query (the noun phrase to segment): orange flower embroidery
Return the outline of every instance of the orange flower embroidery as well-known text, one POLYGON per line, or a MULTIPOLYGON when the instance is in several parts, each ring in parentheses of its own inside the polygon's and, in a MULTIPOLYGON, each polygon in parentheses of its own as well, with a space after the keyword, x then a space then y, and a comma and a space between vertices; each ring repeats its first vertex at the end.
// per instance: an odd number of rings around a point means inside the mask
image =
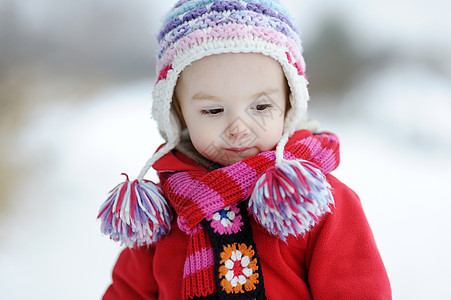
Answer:
POLYGON ((228 293, 244 293, 244 291, 251 291, 256 289, 255 285, 259 283, 258 278, 259 274, 256 272, 258 269, 257 262, 257 258, 254 258, 255 252, 252 248, 252 246, 247 246, 243 244, 234 243, 231 245, 224 246, 224 251, 220 254, 221 258, 219 270, 219 278, 223 278, 220 283, 224 290, 228 293))

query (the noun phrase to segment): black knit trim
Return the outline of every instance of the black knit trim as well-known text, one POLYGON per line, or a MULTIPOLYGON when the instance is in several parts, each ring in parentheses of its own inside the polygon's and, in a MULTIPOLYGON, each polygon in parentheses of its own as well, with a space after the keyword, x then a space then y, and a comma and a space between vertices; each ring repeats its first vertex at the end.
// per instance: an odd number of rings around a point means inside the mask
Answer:
POLYGON ((265 293, 264 283, 260 260, 255 242, 254 242, 252 229, 247 208, 247 201, 238 203, 239 214, 242 218, 242 222, 243 224, 239 232, 232 234, 222 234, 216 233, 210 224, 210 222, 204 219, 201 223, 209 235, 214 254, 215 272, 215 281, 219 298, 201 298, 204 299, 243 299, 262 300, 267 299, 265 293), (254 249, 255 253, 253 257, 257 259, 257 263, 258 269, 254 272, 258 274, 258 282, 255 289, 249 292, 245 291, 237 294, 233 293, 227 293, 219 283, 223 280, 219 278, 219 271, 221 258, 220 254, 224 251, 224 246, 231 245, 233 244, 244 244, 249 247, 250 246, 254 249))

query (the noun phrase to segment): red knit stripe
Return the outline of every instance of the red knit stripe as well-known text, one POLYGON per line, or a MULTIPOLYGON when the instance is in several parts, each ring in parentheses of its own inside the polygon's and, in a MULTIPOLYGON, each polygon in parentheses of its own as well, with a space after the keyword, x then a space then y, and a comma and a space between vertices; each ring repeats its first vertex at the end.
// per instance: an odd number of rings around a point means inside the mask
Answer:
POLYGON ((211 243, 210 239, 208 235, 203 228, 200 231, 192 235, 192 238, 193 244, 188 247, 187 253, 187 257, 192 255, 196 252, 201 251, 199 250, 209 248, 211 247, 211 243))
MULTIPOLYGON (((245 160, 245 162, 257 172, 257 177, 261 177, 259 176, 264 173, 268 168, 269 167, 275 164, 275 158, 274 159, 263 155, 259 155, 251 157, 245 160)), ((274 157, 274 153, 271 153, 271 157, 274 157)))
MULTIPOLYGON (((176 211, 181 215, 186 216, 192 217, 188 220, 185 220, 188 222, 187 226, 191 229, 201 221, 205 216, 201 215, 202 208, 199 204, 195 202, 190 198, 185 196, 180 193, 177 193, 175 189, 171 185, 171 177, 166 182, 163 188, 165 196, 169 199, 177 199, 177 201, 172 201, 171 203, 176 211), (196 217, 193 221, 193 216, 196 217), (192 213, 199 212, 195 214, 192 213)), ((181 228, 183 230, 185 229, 181 228)))
MULTIPOLYGON (((234 180, 236 184, 241 188, 241 194, 239 199, 243 199, 247 198, 249 189, 253 184, 257 177, 257 173, 255 169, 251 166, 242 161, 235 164, 236 168, 224 168, 223 170, 227 175, 229 177, 234 180), (243 176, 243 174, 248 174, 248 176, 243 176)), ((227 206, 233 203, 228 203, 230 201, 225 200, 227 206)))
POLYGON ((183 281, 183 291, 184 299, 192 299, 196 297, 205 297, 210 294, 213 294, 216 290, 215 284, 214 265, 208 262, 212 258, 207 255, 213 255, 213 252, 206 251, 202 251, 202 249, 211 248, 210 238, 203 228, 191 236, 188 246, 187 256, 187 260, 195 258, 199 260, 205 260, 203 263, 199 261, 190 261, 187 263, 191 264, 189 268, 190 270, 189 274, 185 274, 183 281), (199 255, 192 256, 197 253, 199 255), (208 266, 203 268, 202 266, 208 266))
MULTIPOLYGON (((191 198, 178 194, 170 185, 171 184, 166 184, 164 187, 164 194, 167 195, 167 198, 172 199, 177 199, 177 201, 172 202, 173 205, 176 211, 187 211, 189 210, 182 210, 182 208, 186 208, 187 206, 187 202, 191 208, 193 205, 193 208, 188 211, 194 210, 201 210, 201 208, 197 203, 193 202, 191 198)), ((202 220, 203 218, 199 219, 202 220)))
MULTIPOLYGON (((243 192, 239 184, 232 178, 227 174, 220 169, 212 172, 222 173, 219 177, 215 176, 211 176, 206 180, 202 181, 206 186, 213 190, 217 192, 223 200, 223 205, 217 209, 213 209, 213 207, 211 211, 213 212, 237 202, 237 199, 242 199, 243 192), (217 178, 221 178, 220 182, 217 178)), ((211 203, 208 204, 213 206, 214 205, 211 203)))
POLYGON ((311 149, 306 145, 302 144, 299 144, 295 146, 297 147, 289 147, 285 150, 287 151, 294 155, 295 157, 299 159, 303 159, 308 160, 307 158, 311 158, 312 157, 311 153, 311 149))
POLYGON ((203 297, 206 297, 216 292, 214 269, 214 265, 210 267, 202 270, 192 274, 184 278, 183 293, 185 300, 203 297))

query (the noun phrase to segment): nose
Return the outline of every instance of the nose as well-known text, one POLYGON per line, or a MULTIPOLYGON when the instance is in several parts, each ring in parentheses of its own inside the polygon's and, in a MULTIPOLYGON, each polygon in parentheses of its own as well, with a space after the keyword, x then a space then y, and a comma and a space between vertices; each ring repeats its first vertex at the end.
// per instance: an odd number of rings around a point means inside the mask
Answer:
POLYGON ((238 117, 232 121, 227 127, 225 130, 225 136, 235 144, 241 144, 240 141, 247 138, 252 135, 252 130, 251 128, 243 118, 239 117, 238 117))

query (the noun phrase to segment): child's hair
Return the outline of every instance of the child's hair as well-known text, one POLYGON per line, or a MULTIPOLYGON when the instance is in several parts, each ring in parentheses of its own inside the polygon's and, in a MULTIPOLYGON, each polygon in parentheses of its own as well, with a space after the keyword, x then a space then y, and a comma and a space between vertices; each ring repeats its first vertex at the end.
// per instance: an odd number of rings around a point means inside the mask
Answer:
POLYGON ((203 0, 180 0, 164 19, 158 38, 159 49, 157 64, 157 72, 158 78, 153 91, 152 117, 156 120, 161 135, 166 140, 166 144, 151 157, 142 170, 138 178, 141 181, 153 163, 173 149, 179 144, 182 132, 181 122, 176 111, 171 103, 173 99, 174 90, 180 73, 191 63, 209 55, 227 53, 260 53, 271 57, 280 63, 290 88, 290 108, 286 115, 283 135, 276 148, 276 162, 280 162, 283 158, 283 149, 289 137, 293 134, 295 130, 303 128, 310 129, 306 115, 308 95, 305 67, 300 37, 287 10, 276 0, 257 0, 225 1, 203 0))

